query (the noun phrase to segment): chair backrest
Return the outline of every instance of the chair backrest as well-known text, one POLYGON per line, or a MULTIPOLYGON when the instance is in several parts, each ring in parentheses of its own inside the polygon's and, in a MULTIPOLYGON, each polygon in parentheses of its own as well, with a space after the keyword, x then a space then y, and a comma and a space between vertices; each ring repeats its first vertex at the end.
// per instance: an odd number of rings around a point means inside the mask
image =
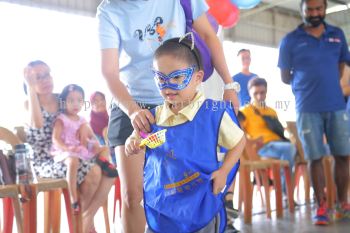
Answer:
POLYGON ((20 139, 11 131, 3 127, 0 127, 0 141, 3 141, 11 145, 13 150, 14 150, 15 145, 20 144, 22 143, 20 139))
POLYGON ((304 155, 304 153, 300 139, 298 135, 297 129, 296 126, 296 122, 290 121, 288 121, 286 122, 287 126, 287 131, 289 132, 290 136, 290 140, 296 145, 297 151, 297 156, 299 156, 300 157, 295 160, 298 162, 306 162, 304 155))

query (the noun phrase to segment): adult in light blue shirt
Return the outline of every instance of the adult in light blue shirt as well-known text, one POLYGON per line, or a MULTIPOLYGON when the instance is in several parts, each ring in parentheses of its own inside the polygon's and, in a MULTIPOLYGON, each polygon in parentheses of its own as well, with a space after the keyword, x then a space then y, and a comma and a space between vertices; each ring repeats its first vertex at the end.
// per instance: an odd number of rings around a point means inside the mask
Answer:
POLYGON ((322 158, 328 154, 323 144, 323 139, 325 134, 335 161, 335 179, 337 188, 338 200, 339 201, 336 216, 341 217, 350 213, 350 206, 347 199, 347 193, 349 182, 349 171, 348 158, 350 154, 350 139, 349 116, 345 110, 345 102, 340 85, 340 69, 350 60, 350 56, 344 34, 342 30, 324 22, 327 5, 327 0, 301 0, 301 10, 304 23, 283 38, 281 43, 278 66, 281 70, 282 81, 291 85, 296 100, 297 122, 298 133, 300 137, 306 157, 309 161, 311 178, 318 205, 314 223, 318 225, 327 225, 330 220, 326 206, 325 179, 323 172, 322 158))
POLYGON ((251 57, 251 53, 250 50, 246 49, 240 49, 237 55, 241 61, 242 69, 241 67, 241 72, 238 73, 231 78, 235 81, 239 83, 241 88, 239 93, 238 94, 239 102, 241 107, 245 106, 245 105, 250 103, 251 98, 249 94, 248 87, 247 88, 248 83, 253 77, 257 77, 257 75, 253 73, 250 72, 251 57))
MULTIPOLYGON (((125 232, 143 232, 145 225, 144 212, 140 204, 143 196, 142 190, 143 160, 142 155, 129 158, 125 156, 125 142, 133 130, 150 132, 150 123, 154 123, 154 117, 148 110, 163 102, 154 80, 152 70, 152 60, 154 52, 162 42, 171 38, 185 36, 185 15, 179 0, 104 0, 99 6, 97 11, 100 45, 102 58, 101 63, 103 75, 116 101, 111 111, 108 133, 109 142, 111 146, 115 146, 121 183, 122 202, 122 224, 125 232)), ((225 60, 223 50, 219 40, 207 19, 205 12, 209 9, 204 0, 191 0, 193 19, 193 27, 204 40, 211 52, 214 67, 222 78, 225 84, 232 82, 225 60)), ((225 90, 224 96, 238 106, 238 100, 234 90, 225 90)))

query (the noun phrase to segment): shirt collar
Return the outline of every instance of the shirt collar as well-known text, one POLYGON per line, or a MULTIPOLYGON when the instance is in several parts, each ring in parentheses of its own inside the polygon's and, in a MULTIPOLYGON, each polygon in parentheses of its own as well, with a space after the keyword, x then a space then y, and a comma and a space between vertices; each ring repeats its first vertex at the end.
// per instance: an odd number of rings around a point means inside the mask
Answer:
MULTIPOLYGON (((334 27, 325 22, 324 23, 325 29, 324 34, 327 34, 334 31, 335 29, 334 27)), ((304 28, 304 24, 303 23, 299 25, 297 29, 297 32, 303 34, 307 34, 304 28)))
MULTIPOLYGON (((192 121, 198 111, 202 105, 205 99, 204 95, 200 92, 197 92, 197 93, 192 102, 177 113, 183 115, 188 121, 192 121)), ((159 119, 157 120, 157 124, 161 125, 168 121, 171 117, 175 116, 176 114, 171 111, 168 101, 167 103, 166 101, 162 108, 159 115, 159 119)))

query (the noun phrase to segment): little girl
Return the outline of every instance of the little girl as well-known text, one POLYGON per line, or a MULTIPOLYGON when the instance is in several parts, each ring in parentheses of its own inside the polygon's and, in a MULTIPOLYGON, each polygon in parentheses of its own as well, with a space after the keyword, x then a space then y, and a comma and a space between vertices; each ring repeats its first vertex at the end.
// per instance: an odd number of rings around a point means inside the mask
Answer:
POLYGON ((56 119, 53 130, 53 146, 51 151, 55 161, 59 162, 63 161, 67 166, 67 172, 66 176, 71 197, 72 207, 75 213, 79 213, 80 209, 77 194, 77 174, 79 159, 87 160, 92 159, 97 155, 96 159, 96 163, 101 166, 102 171, 106 176, 115 177, 118 175, 117 171, 113 165, 108 161, 109 155, 107 147, 102 147, 97 140, 87 122, 84 118, 78 115, 82 108, 84 103, 84 91, 79 85, 71 84, 64 88, 60 96, 60 104, 61 112, 56 119), (88 139, 83 142, 79 140, 79 133, 82 129, 88 132, 88 139))

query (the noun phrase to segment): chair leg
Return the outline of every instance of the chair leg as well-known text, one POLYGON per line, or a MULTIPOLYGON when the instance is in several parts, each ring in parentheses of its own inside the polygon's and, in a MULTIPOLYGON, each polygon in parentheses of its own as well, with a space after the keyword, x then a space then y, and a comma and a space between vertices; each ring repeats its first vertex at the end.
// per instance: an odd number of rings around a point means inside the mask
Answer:
POLYGON ((240 211, 242 210, 243 196, 243 192, 244 186, 243 184, 241 172, 239 170, 239 173, 237 174, 239 177, 239 195, 238 206, 238 210, 240 211))
MULTIPOLYGON (((15 215, 16 220, 17 232, 19 233, 23 233, 23 227, 22 216, 21 212, 20 205, 18 197, 14 197, 13 199, 12 197, 12 203, 15 215)), ((5 230, 4 232, 6 232, 5 230)))
POLYGON ((105 223, 106 233, 110 233, 109 217, 108 214, 108 198, 105 203, 103 205, 103 211, 105 223))
POLYGON ((295 168, 294 183, 294 191, 296 188, 297 195, 296 193, 298 202, 300 202, 300 190, 299 185, 302 174, 302 166, 304 165, 300 164, 296 164, 295 168))
POLYGON ((273 165, 273 172, 274 184, 276 199, 276 212, 277 218, 281 218, 283 217, 283 213, 282 196, 282 190, 280 172, 280 165, 276 163, 274 164, 273 165))
POLYGON ((24 203, 22 203, 23 213, 23 223, 24 233, 36 233, 37 231, 37 187, 34 185, 30 185, 31 193, 31 195, 30 200, 24 203))
POLYGON ((267 217, 271 219, 271 212, 270 195, 270 189, 268 179, 268 175, 266 170, 261 170, 262 181, 264 188, 265 193, 266 207, 266 211, 267 217))
POLYGON ((119 204, 119 216, 121 216, 122 201, 121 200, 121 189, 120 180, 118 176, 115 180, 115 189, 114 200, 113 217, 113 224, 115 221, 116 203, 118 200, 119 204))
POLYGON ((50 208, 50 192, 44 192, 44 233, 50 233, 51 229, 51 225, 50 208))
POLYGON ((253 188, 249 178, 250 168, 246 166, 241 166, 240 171, 242 177, 243 189, 244 214, 244 222, 250 224, 252 221, 252 194, 253 188))
POLYGON ((293 190, 293 186, 292 182, 291 173, 289 166, 285 166, 284 168, 284 172, 286 181, 286 186, 287 190, 288 200, 289 211, 292 213, 294 213, 294 203, 293 190))
POLYGON ((14 213, 12 205, 13 205, 11 198, 7 197, 5 198, 3 198, 3 205, 4 223, 4 227, 3 232, 6 233, 8 232, 12 232, 13 228, 13 221, 14 213))
POLYGON ((73 215, 71 206, 69 193, 68 189, 62 189, 62 190, 64 197, 66 209, 67 218, 68 222, 69 230, 70 233, 81 233, 82 231, 82 225, 81 218, 81 214, 77 215, 73 215))
POLYGON ((50 202, 51 206, 50 210, 51 224, 52 233, 59 233, 60 231, 61 213, 61 189, 57 189, 57 190, 50 191, 50 202))
POLYGON ((305 165, 302 166, 302 174, 304 183, 305 197, 305 202, 308 204, 310 204, 310 187, 311 189, 310 179, 306 163, 305 165))

